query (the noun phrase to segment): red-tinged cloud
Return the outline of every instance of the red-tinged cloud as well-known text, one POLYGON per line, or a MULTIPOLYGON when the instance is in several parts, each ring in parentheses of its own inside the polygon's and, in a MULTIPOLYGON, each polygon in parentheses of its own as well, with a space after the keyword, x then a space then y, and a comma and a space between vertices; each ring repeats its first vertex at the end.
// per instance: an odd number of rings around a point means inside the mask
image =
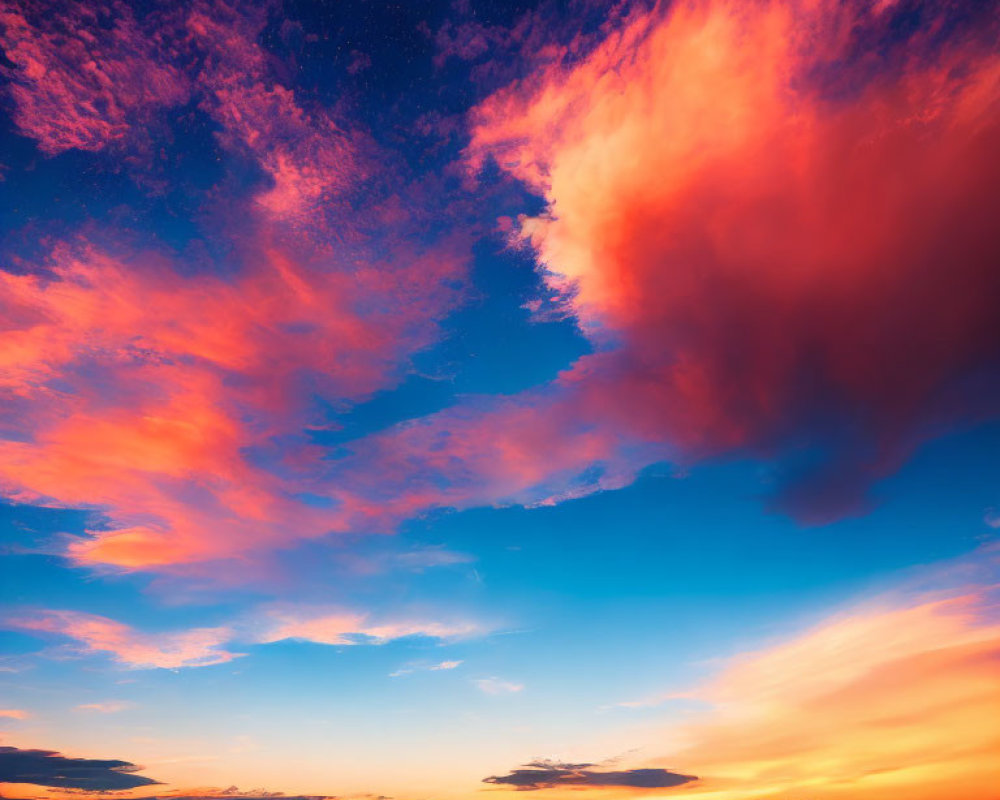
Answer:
POLYGON ((635 463, 645 464, 666 454, 659 446, 653 450, 622 435, 610 425, 581 422, 578 395, 560 384, 506 398, 469 398, 463 405, 406 423, 346 445, 347 455, 326 465, 322 479, 343 514, 343 524, 352 529, 389 530, 394 523, 434 508, 466 508, 488 505, 549 505, 602 489, 618 489, 635 479, 635 463))
POLYGON ((142 129, 156 111, 186 102, 189 94, 188 80, 181 70, 158 59, 157 48, 163 44, 153 29, 140 28, 130 7, 124 3, 101 4, 82 2, 15 2, 0 10, 0 48, 14 67, 5 71, 14 108, 13 119, 21 133, 37 140, 41 150, 51 156, 69 149, 96 151, 127 140, 142 129))
MULTIPOLYGON (((221 146, 255 162, 265 176, 248 197, 231 197, 223 233, 230 245, 227 276, 191 269, 173 256, 119 246, 112 252, 82 240, 55 244, 47 260, 2 273, 0 387, 3 394, 0 489, 16 501, 93 509, 107 515, 89 539, 72 541, 68 552, 77 562, 155 569, 250 555, 347 529, 344 511, 317 496, 315 475, 321 454, 304 430, 329 421, 315 399, 341 411, 404 376, 410 355, 435 341, 438 321, 460 300, 468 248, 460 236, 436 238, 426 233, 427 210, 369 141, 321 108, 308 109, 269 72, 270 58, 258 40, 267 18, 263 11, 205 2, 187 8, 171 22, 176 47, 154 49, 165 64, 185 52, 184 69, 200 106, 218 122, 221 146), (358 196, 378 159, 378 180, 395 188, 358 196)), ((86 15, 78 21, 83 39, 104 42, 107 33, 86 15)), ((116 74, 101 84, 111 93, 128 91, 127 80, 116 74)), ((24 35, 50 49, 63 41, 42 42, 43 24, 24 35)), ((93 92, 85 104, 106 109, 93 92)), ((126 45, 107 40, 116 57, 126 45)), ((113 17, 131 25, 126 11, 113 17)))
POLYGON ((228 280, 208 275, 182 277, 170 264, 150 253, 120 261, 87 245, 57 247, 46 276, 1 274, 8 327, 0 355, 8 410, 3 423, 22 435, 0 442, 0 479, 6 495, 20 501, 94 508, 108 513, 112 527, 71 545, 71 555, 83 562, 150 567, 214 559, 282 546, 343 528, 341 511, 304 502, 299 495, 310 488, 318 455, 300 433, 318 411, 309 404, 314 391, 349 403, 397 380, 400 361, 434 337, 434 320, 455 300, 451 281, 464 268, 461 258, 446 251, 410 255, 406 263, 374 263, 358 267, 352 274, 305 266, 280 250, 265 251, 237 277, 228 280))
POLYGON ((599 348, 561 380, 577 392, 577 427, 604 426, 642 443, 669 443, 687 460, 741 452, 776 460, 800 475, 783 496, 784 506, 805 519, 822 519, 858 507, 870 482, 895 468, 920 440, 966 422, 996 415, 1000 407, 995 377, 1000 357, 1000 331, 995 312, 1000 292, 1000 246, 994 198, 1000 165, 1000 58, 995 51, 996 18, 912 3, 752 2, 705 0, 634 15, 586 57, 554 65, 493 95, 474 110, 469 156, 475 169, 489 159, 542 195, 549 205, 544 215, 521 218, 515 237, 536 252, 550 284, 599 348), (910 15, 922 20, 912 34, 899 22, 910 15))
POLYGON ((158 668, 172 669, 208 666, 227 662, 242 655, 224 649, 223 645, 234 637, 232 630, 226 627, 200 628, 177 632, 151 634, 138 631, 122 623, 101 616, 73 611, 47 611, 5 620, 5 627, 70 638, 82 652, 108 654, 115 661, 127 667, 139 669, 158 668))
POLYGON ((244 153, 257 162, 272 184, 255 197, 257 205, 274 217, 303 226, 312 224, 343 208, 345 196, 374 171, 374 151, 368 139, 357 130, 350 130, 327 109, 303 107, 292 90, 275 83, 270 74, 269 55, 257 42, 266 22, 266 9, 217 1, 194 4, 184 24, 196 50, 206 55, 196 80, 202 96, 201 105, 223 128, 218 137, 228 149, 244 153))
POLYGON ((801 797, 887 800, 904 796, 916 800, 991 800, 1000 779, 1000 766, 995 757, 1000 738, 1000 636, 993 588, 945 598, 919 598, 899 607, 862 609, 828 621, 801 636, 767 650, 736 657, 718 678, 692 694, 716 707, 698 720, 670 731, 671 737, 684 743, 670 757, 672 763, 697 772, 701 780, 692 792, 726 800, 801 797))
POLYGON ((329 645, 347 646, 363 644, 381 644, 407 637, 425 637, 450 641, 484 632, 484 628, 477 623, 457 621, 413 620, 373 620, 366 615, 334 609, 290 607, 270 610, 257 641, 268 643, 291 639, 329 645))

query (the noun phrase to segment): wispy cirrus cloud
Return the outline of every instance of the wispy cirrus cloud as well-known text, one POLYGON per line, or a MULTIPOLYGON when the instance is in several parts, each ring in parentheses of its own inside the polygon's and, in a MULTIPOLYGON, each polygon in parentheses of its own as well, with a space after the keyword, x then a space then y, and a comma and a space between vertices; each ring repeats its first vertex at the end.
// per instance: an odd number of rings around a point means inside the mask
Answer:
POLYGON ((414 663, 398 669, 389 674, 389 677, 400 677, 418 672, 429 671, 448 671, 456 669, 465 662, 462 660, 447 660, 429 664, 425 663, 414 663))
MULTIPOLYGON (((69 552, 77 561, 132 567, 164 567, 272 547, 345 529, 345 514, 333 504, 312 505, 297 498, 305 490, 321 491, 309 473, 320 453, 301 432, 313 412, 299 390, 315 381, 337 398, 358 398, 391 380, 404 328, 415 333, 434 313, 411 304, 408 313, 393 312, 396 303, 383 294, 384 308, 359 316, 352 307, 374 301, 386 276, 374 265, 348 276, 304 267, 284 250, 264 251, 235 282, 207 275, 181 277, 169 262, 151 253, 119 259, 85 244, 57 247, 51 257, 49 277, 0 273, 5 307, 14 321, 3 356, 8 410, 25 437, 0 443, 5 458, 0 477, 7 495, 22 501, 106 509, 114 525, 72 545, 69 552), (119 402, 108 404, 108 386, 115 386, 119 402)), ((427 282, 431 307, 452 293, 443 284, 460 261, 441 254, 411 263, 427 282)), ((411 287, 396 283, 387 291, 407 293, 411 287)), ((419 335, 405 346, 420 347, 419 335)))
POLYGON ((523 684, 515 682, 494 676, 485 678, 475 679, 471 682, 482 692, 489 695, 495 695, 514 694, 522 692, 525 688, 523 684))
POLYGON ((266 643, 292 639, 330 645, 382 644, 407 637, 422 637, 446 640, 453 640, 483 633, 487 630, 480 624, 466 621, 404 620, 375 620, 370 615, 319 607, 293 606, 273 609, 263 614, 263 621, 257 624, 263 629, 258 635, 258 641, 266 643))
MULTIPOLYGON (((116 662, 132 669, 177 669, 218 665, 246 655, 232 650, 237 646, 263 645, 289 640, 336 646, 382 645, 410 637, 454 641, 488 633, 489 627, 477 622, 420 618, 375 618, 369 614, 321 606, 284 605, 256 609, 226 625, 165 632, 146 632, 109 618, 77 611, 55 610, 26 611, 3 619, 2 628, 72 639, 71 648, 83 653, 108 655, 116 662)), ((111 713, 130 708, 125 700, 79 705, 77 710, 111 713)), ((434 671, 456 668, 462 661, 443 661, 425 667, 434 671)))
POLYGON ((31 717, 31 713, 27 710, 15 708, 4 708, 0 710, 0 718, 3 718, 17 720, 24 720, 31 717))
MULTIPOLYGON (((432 203, 410 186, 410 178, 358 128, 333 111, 308 102, 276 80, 272 57, 259 42, 269 8, 220 2, 203 2, 137 22, 126 8, 108 19, 73 4, 50 19, 20 12, 4 31, 17 40, 11 58, 26 73, 57 61, 78 78, 66 104, 103 132, 55 140, 37 126, 24 128, 48 151, 101 148, 140 113, 126 102, 137 74, 150 93, 160 84, 158 69, 169 71, 216 124, 219 148, 255 164, 262 175, 212 217, 230 254, 225 270, 189 269, 172 253, 125 244, 108 230, 100 247, 82 236, 52 243, 47 256, 1 273, 5 325, 2 390, 7 410, 0 423, 17 434, 4 440, 0 490, 20 502, 89 508, 107 517, 68 549, 76 562, 129 569, 182 570, 193 564, 243 557, 350 529, 359 516, 315 478, 322 455, 308 431, 328 424, 331 407, 338 412, 401 380, 411 355, 436 341, 439 321, 461 300, 468 252, 464 234, 428 230, 432 203), (70 24, 79 40, 101 52, 77 52, 72 41, 45 31, 70 24), (111 72, 95 77, 79 61, 95 57, 111 72), (141 25, 160 26, 172 45, 142 35, 141 25), (156 63, 132 63, 142 41, 142 55, 156 63)), ((41 77, 24 85, 24 109, 42 93, 41 77)))
POLYGON ((74 643, 74 647, 85 653, 108 654, 116 662, 130 668, 141 669, 156 668, 173 669, 209 666, 228 662, 243 655, 226 650, 223 645, 232 640, 234 632, 228 627, 198 628, 179 632, 149 633, 142 632, 122 623, 102 616, 75 611, 42 611, 8 618, 3 622, 5 627, 47 635, 70 638, 74 643))
POLYGON ((75 707, 76 711, 97 713, 104 714, 113 714, 133 708, 134 704, 128 701, 116 700, 91 703, 80 704, 75 707))
POLYGON ((687 716, 689 721, 664 725, 664 735, 677 743, 668 761, 700 776, 692 792, 735 799, 804 794, 820 799, 885 800, 903 796, 929 800, 988 800, 1000 775, 994 754, 1000 726, 993 711, 1000 699, 1000 635, 995 604, 997 585, 952 589, 948 594, 916 595, 847 610, 788 640, 729 659, 716 677, 682 694, 710 704, 713 709, 687 716))

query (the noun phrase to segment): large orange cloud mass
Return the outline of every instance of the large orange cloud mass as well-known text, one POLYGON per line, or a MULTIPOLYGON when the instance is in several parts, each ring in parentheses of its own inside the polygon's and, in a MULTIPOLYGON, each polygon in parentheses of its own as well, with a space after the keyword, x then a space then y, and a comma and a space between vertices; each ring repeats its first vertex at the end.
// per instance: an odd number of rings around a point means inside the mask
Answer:
POLYGON ((1000 176, 1000 71, 994 16, 962 20, 947 4, 731 1, 680 2, 634 15, 586 58, 559 62, 489 98, 475 110, 469 155, 475 168, 490 158, 548 200, 545 214, 522 218, 514 235, 536 252, 552 285, 601 351, 580 362, 564 382, 573 384, 581 421, 601 421, 644 441, 669 441, 691 458, 740 450, 770 457, 818 449, 814 469, 787 492, 784 501, 798 515, 820 519, 857 506, 870 482, 896 466, 914 444, 945 426, 998 412, 997 386, 986 381, 1000 358, 1000 331, 995 312, 1000 290, 1000 241, 995 187, 1000 176))

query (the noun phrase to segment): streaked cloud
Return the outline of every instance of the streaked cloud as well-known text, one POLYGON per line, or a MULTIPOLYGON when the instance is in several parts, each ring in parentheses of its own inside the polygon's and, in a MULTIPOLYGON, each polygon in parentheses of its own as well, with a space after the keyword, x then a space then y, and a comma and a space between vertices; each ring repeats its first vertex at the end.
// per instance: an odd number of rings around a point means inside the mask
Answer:
POLYGON ((668 759, 700 777, 694 792, 733 800, 806 795, 819 799, 885 800, 904 796, 918 800, 989 800, 1000 776, 1000 766, 995 757, 1000 725, 995 709, 1000 705, 1000 632, 994 603, 997 585, 934 597, 917 597, 845 612, 800 635, 766 649, 732 658, 717 677, 688 694, 715 707, 710 711, 694 715, 689 723, 671 724, 663 734, 679 744, 668 759))
POLYGON ((447 660, 441 662, 428 664, 426 663, 412 663, 396 670, 389 674, 389 677, 400 677, 418 672, 427 671, 449 671, 457 668, 465 662, 461 660, 447 660))
POLYGON ((57 14, 13 9, 5 20, 3 46, 17 68, 12 86, 20 127, 49 154, 68 149, 96 150, 145 130, 154 110, 180 101, 193 103, 215 123, 219 151, 256 163, 264 178, 224 202, 211 232, 229 251, 224 271, 202 263, 194 269, 175 253, 140 246, 113 230, 87 231, 95 236, 46 240, 42 253, 15 270, 1 272, 6 345, 3 356, 4 425, 20 432, 3 443, 1 479, 5 496, 21 502, 88 509, 105 516, 86 539, 72 542, 69 555, 80 564, 176 572, 239 554, 259 554, 356 527, 368 502, 346 502, 318 479, 323 453, 307 431, 328 424, 331 407, 340 412, 403 378, 411 355, 437 340, 439 322, 462 298, 469 247, 465 231, 427 230, 435 202, 397 170, 400 164, 336 111, 310 102, 276 79, 274 59, 260 41, 269 9, 210 0, 137 18, 127 8, 99 9, 76 3, 60 4, 57 14))
POLYGON ((125 710, 132 708, 134 704, 128 701, 114 700, 109 701, 82 704, 75 706, 76 710, 84 712, 92 712, 106 714, 118 713, 125 710))
POLYGON ((367 615, 318 607, 292 607, 272 610, 266 614, 267 620, 260 624, 265 628, 258 636, 258 641, 265 643, 293 639, 322 644, 343 646, 365 644, 381 644, 408 637, 422 637, 449 640, 485 633, 485 629, 477 623, 460 621, 409 620, 381 621, 373 620, 367 615))
POLYGON ((24 720, 29 718, 32 716, 30 712, 24 709, 10 708, 0 709, 0 718, 19 720, 24 720))
POLYGON ((74 611, 43 611, 21 616, 6 618, 4 627, 68 638, 74 642, 73 647, 85 653, 108 654, 116 662, 130 668, 140 669, 157 668, 172 669, 209 666, 228 662, 243 654, 227 651, 223 645, 234 637, 232 630, 226 627, 200 628, 177 632, 159 633, 143 633, 122 623, 97 615, 74 611))
POLYGON ((472 682, 479 690, 486 694, 493 695, 499 695, 519 693, 526 687, 522 684, 493 676, 479 679, 474 679, 472 682))

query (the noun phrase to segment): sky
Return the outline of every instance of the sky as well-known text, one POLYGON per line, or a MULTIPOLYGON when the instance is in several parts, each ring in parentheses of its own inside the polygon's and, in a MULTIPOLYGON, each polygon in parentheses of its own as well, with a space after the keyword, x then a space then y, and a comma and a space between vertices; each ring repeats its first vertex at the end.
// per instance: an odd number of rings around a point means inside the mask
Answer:
POLYGON ((691 797, 720 800, 999 800, 1000 767, 1000 19, 990 4, 955 0, 428 0, 0 0, 0 798, 464 800, 530 793, 541 800, 691 797))

